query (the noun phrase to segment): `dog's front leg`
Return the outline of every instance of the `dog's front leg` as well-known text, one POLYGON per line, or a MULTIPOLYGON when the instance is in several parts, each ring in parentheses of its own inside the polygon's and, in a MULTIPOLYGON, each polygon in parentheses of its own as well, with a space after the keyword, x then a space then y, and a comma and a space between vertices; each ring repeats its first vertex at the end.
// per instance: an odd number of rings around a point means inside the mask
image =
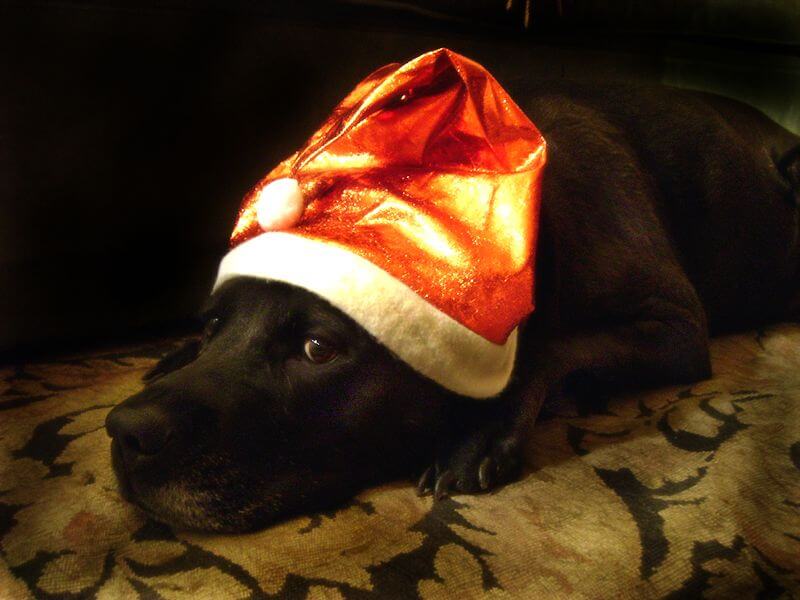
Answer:
POLYGON ((543 403, 549 396, 573 393, 578 386, 595 390, 607 390, 696 381, 710 376, 707 331, 702 317, 660 301, 651 304, 659 309, 646 317, 636 319, 627 324, 532 343, 522 352, 523 360, 518 366, 516 381, 499 399, 482 403, 464 400, 453 404, 451 435, 441 443, 435 463, 426 470, 418 484, 419 493, 433 492, 437 500, 452 492, 473 493, 490 489, 511 481, 519 475, 522 459, 522 448, 543 403))

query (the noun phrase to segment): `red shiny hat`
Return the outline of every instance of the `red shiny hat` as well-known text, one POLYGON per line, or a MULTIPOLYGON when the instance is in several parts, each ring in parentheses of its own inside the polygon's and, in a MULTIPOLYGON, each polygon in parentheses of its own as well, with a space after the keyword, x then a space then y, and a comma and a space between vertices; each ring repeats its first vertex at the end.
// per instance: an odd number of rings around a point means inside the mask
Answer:
POLYGON ((490 74, 478 64, 445 48, 424 54, 402 66, 394 64, 380 68, 356 86, 303 148, 277 166, 245 198, 231 239, 232 249, 222 261, 216 287, 233 276, 244 275, 287 282, 317 293, 345 312, 413 368, 449 389, 471 397, 490 397, 506 386, 514 363, 517 325, 533 310, 533 269, 539 211, 540 182, 545 160, 545 142, 537 129, 490 74))

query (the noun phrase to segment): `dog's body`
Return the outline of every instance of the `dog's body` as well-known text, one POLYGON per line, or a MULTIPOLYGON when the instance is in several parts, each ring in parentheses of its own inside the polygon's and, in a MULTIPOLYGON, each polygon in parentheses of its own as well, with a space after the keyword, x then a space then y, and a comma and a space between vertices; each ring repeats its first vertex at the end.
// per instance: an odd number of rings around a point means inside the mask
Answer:
POLYGON ((800 291, 800 248, 798 216, 800 189, 800 139, 743 104, 711 95, 654 87, 548 84, 514 95, 548 142, 536 271, 536 310, 522 329, 514 380, 499 398, 483 402, 456 397, 402 364, 350 319, 311 293, 282 284, 240 279, 228 282, 213 295, 205 337, 161 361, 144 391, 111 412, 106 425, 114 438, 113 460, 126 495, 155 517, 180 526, 220 530, 250 530, 292 513, 337 503, 369 483, 424 469, 419 488, 440 497, 450 492, 474 492, 508 482, 518 473, 520 448, 544 400, 604 389, 695 381, 709 376, 708 334, 788 317, 800 291))

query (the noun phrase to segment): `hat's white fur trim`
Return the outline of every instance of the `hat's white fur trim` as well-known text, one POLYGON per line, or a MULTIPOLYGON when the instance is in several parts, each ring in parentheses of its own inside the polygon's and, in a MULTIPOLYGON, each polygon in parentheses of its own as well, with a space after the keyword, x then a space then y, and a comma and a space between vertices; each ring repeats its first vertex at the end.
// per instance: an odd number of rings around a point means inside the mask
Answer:
POLYGON ((475 398, 488 398, 498 394, 507 386, 514 364, 517 341, 516 328, 503 345, 492 343, 464 326, 432 305, 406 285, 369 261, 336 244, 307 238, 284 232, 265 232, 235 247, 222 259, 214 289, 233 277, 246 276, 289 283, 313 292, 322 297, 356 321, 392 352, 420 373, 457 394, 475 398))

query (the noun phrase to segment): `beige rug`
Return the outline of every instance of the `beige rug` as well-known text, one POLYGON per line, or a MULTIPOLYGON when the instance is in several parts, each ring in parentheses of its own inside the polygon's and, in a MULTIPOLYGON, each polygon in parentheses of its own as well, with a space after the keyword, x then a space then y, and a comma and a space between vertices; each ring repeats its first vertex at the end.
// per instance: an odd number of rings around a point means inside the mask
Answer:
POLYGON ((367 491, 341 510, 298 518, 252 535, 212 536, 171 530, 150 520, 120 499, 109 463, 109 442, 102 425, 109 408, 140 388, 139 377, 172 342, 0 370, 0 598, 376 598, 697 598, 800 598, 800 326, 780 325, 763 332, 716 339, 713 345, 714 379, 691 387, 675 387, 608 400, 604 411, 589 417, 555 418, 538 424, 529 449, 530 470, 522 480, 491 495, 455 497, 432 508, 431 498, 417 498, 410 484, 400 482, 367 491))

